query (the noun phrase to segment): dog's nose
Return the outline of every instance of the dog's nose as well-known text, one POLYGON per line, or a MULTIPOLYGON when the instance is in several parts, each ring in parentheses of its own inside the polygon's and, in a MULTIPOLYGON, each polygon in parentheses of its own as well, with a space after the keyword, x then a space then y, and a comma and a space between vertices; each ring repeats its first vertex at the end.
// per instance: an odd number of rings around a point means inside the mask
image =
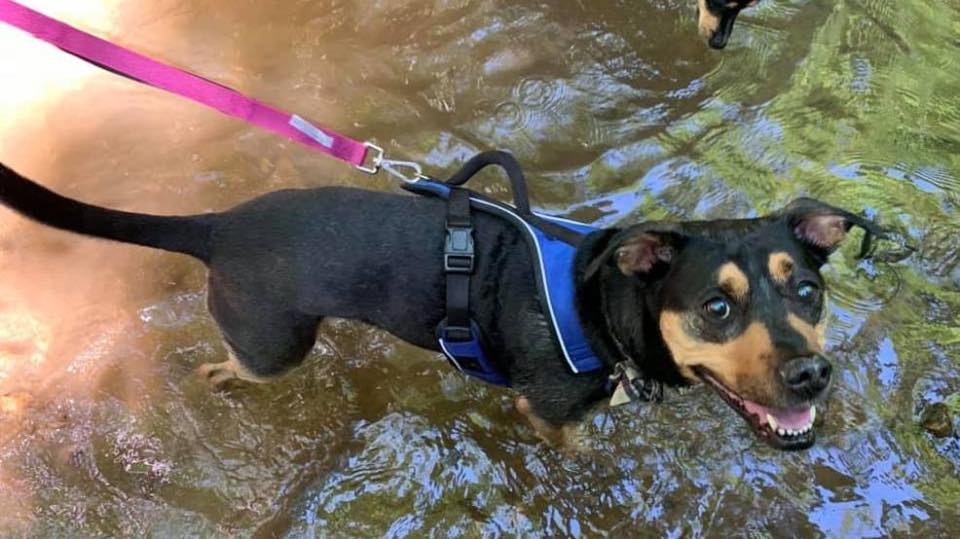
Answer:
POLYGON ((780 376, 786 386, 792 391, 803 397, 810 398, 820 393, 829 383, 832 372, 832 365, 827 359, 820 355, 795 358, 787 362, 780 368, 780 376))
POLYGON ((712 48, 717 50, 721 50, 725 48, 728 39, 728 35, 722 32, 721 30, 717 30, 710 38, 708 41, 708 45, 712 48))

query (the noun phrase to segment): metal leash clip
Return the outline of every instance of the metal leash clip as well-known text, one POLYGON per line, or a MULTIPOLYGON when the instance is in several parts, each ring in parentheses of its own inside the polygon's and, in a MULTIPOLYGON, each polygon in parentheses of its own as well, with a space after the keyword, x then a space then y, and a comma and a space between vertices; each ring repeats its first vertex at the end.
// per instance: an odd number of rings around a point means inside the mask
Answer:
POLYGON ((421 165, 417 163, 409 161, 391 160, 381 160, 381 167, 387 172, 397 178, 407 183, 413 183, 428 177, 423 174, 421 165), (401 171, 401 169, 410 169, 414 172, 412 176, 408 176, 401 171))
POLYGON ((376 153, 370 166, 358 165, 355 167, 361 171, 371 175, 377 174, 381 169, 406 183, 413 183, 428 177, 423 174, 421 165, 417 162, 397 160, 385 159, 385 153, 382 148, 368 141, 363 145, 376 153), (412 170, 412 175, 403 172, 403 168, 412 170))

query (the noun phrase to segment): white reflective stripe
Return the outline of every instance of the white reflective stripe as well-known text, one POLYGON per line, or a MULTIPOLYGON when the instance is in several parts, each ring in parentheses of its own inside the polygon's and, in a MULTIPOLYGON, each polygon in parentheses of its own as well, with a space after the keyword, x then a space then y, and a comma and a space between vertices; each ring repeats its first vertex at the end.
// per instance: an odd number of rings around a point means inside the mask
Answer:
POLYGON ((333 138, 303 118, 296 115, 292 115, 289 121, 289 125, 306 135, 320 144, 330 149, 333 149, 334 140, 333 138))
POLYGON ((455 356, 448 351, 442 339, 438 339, 441 348, 448 359, 454 364, 458 371, 463 372, 462 368, 458 362, 455 356))
POLYGON ((573 225, 588 227, 591 226, 584 223, 573 220, 542 213, 534 211, 533 214, 539 217, 547 219, 551 221, 557 222, 566 223, 573 225))
POLYGON ((470 198, 475 202, 510 214, 523 224, 532 238, 537 254, 539 260, 540 276, 543 286, 544 294, 549 312, 549 317, 562 350, 566 361, 575 374, 580 372, 571 359, 564 342, 563 336, 557 323, 549 291, 549 286, 546 276, 546 269, 544 263, 540 246, 535 233, 530 225, 517 214, 503 207, 489 203, 483 200, 470 198))

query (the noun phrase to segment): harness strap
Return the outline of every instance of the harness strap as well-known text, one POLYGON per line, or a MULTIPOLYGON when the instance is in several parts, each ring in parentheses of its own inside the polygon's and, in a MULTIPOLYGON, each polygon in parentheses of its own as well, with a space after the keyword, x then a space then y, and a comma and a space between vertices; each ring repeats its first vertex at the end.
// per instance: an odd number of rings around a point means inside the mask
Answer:
POLYGON ((444 267, 446 275, 446 305, 447 317, 444 337, 449 341, 460 342, 471 339, 471 322, 469 306, 470 282, 474 267, 474 248, 469 191, 462 189, 453 189, 448 200, 446 227, 447 233, 444 256, 444 267))
POLYGON ((269 106, 229 88, 178 68, 165 64, 82 31, 10 0, 0 0, 0 22, 5 22, 94 65, 136 81, 186 98, 215 109, 225 114, 277 133, 295 141, 349 163, 366 172, 376 172, 375 168, 363 167, 370 147, 382 154, 382 150, 327 129, 321 130, 300 117, 269 106))
POLYGON ((530 209, 526 181, 521 167, 515 158, 508 152, 496 150, 481 152, 466 162, 446 183, 449 185, 458 187, 463 185, 484 168, 490 165, 497 165, 504 169, 511 183, 516 211, 525 217, 532 214, 530 209))
POLYGON ((509 387, 511 382, 500 369, 486 356, 482 342, 482 334, 477 324, 470 317, 470 282, 475 266, 475 253, 471 212, 471 193, 468 189, 448 188, 446 226, 446 236, 444 248, 444 268, 446 275, 446 317, 437 328, 438 340, 441 348, 453 366, 465 374, 475 377, 495 385, 509 387))
POLYGON ((504 151, 494 150, 481 152, 469 160, 450 178, 444 183, 448 185, 457 187, 462 186, 487 166, 496 165, 502 168, 506 173, 510 181, 513 194, 515 210, 523 219, 552 236, 572 246, 577 246, 582 240, 584 235, 565 227, 558 225, 540 217, 531 211, 530 206, 526 180, 521 166, 513 155, 504 151))

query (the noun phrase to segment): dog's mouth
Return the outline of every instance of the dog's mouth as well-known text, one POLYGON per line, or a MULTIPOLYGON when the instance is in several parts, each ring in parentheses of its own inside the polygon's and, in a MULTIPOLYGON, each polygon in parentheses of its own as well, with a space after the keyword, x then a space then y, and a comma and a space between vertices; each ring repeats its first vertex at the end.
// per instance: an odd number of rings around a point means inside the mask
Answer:
POLYGON ((816 417, 816 407, 812 405, 796 408, 770 408, 746 399, 724 385, 705 369, 697 368, 694 373, 715 390, 726 403, 745 419, 757 435, 772 447, 783 450, 802 450, 810 447, 815 443, 814 421, 816 417))

